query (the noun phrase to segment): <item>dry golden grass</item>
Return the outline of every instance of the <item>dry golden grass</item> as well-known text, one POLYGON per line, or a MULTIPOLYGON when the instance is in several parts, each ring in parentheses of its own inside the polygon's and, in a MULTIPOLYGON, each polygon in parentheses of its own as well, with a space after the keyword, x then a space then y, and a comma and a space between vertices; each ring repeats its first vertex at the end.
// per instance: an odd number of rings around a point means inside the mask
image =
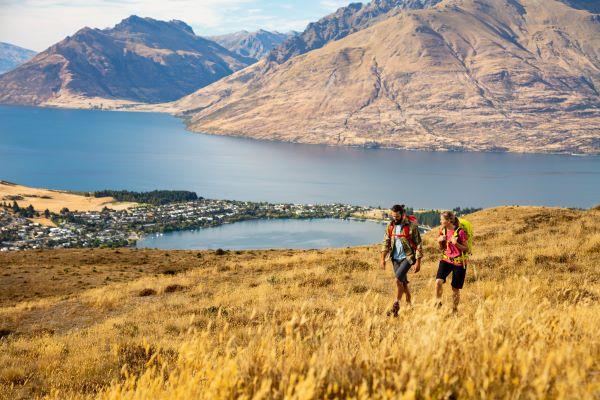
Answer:
MULTIPOLYGON (((114 271, 114 266, 147 259, 145 272, 125 273, 121 282, 104 285, 94 280, 88 288, 65 289, 61 294, 5 305, 0 311, 0 320, 12 333, 0 341, 0 398, 188 399, 193 398, 555 398, 576 399, 600 397, 600 305, 600 277, 597 270, 600 259, 600 210, 582 211, 527 207, 506 207, 479 212, 469 217, 476 227, 476 251, 467 279, 458 316, 449 311, 449 287, 445 287, 445 306, 439 311, 432 306, 434 277, 437 259, 431 234, 426 236, 426 257, 421 274, 411 274, 414 307, 402 309, 398 320, 384 317, 394 295, 391 272, 377 269, 378 247, 370 247, 315 251, 247 251, 219 256, 212 252, 104 250, 27 252, 11 256, 11 267, 68 263, 76 270, 86 271, 85 258, 91 259, 98 270, 114 271), (170 275, 156 273, 167 264, 181 266, 181 272, 170 275)), ((63 279, 70 283, 76 278, 66 275, 63 279)))
POLYGON ((385 219, 387 215, 389 212, 389 210, 387 210, 371 209, 371 210, 364 212, 358 212, 353 214, 354 217, 359 218, 381 220, 385 219))
POLYGON ((34 218, 29 218, 30 221, 36 223, 37 223, 43 226, 52 227, 56 227, 57 225, 50 219, 43 217, 32 217, 34 218))
POLYGON ((2 181, 0 181, 0 202, 5 202, 11 204, 13 196, 19 196, 24 198, 16 201, 20 207, 25 207, 32 205, 36 211, 43 211, 47 209, 52 212, 58 213, 61 209, 65 207, 72 211, 99 211, 106 207, 117 210, 129 209, 138 203, 126 202, 116 202, 114 198, 110 197, 94 198, 96 197, 88 197, 72 193, 55 190, 33 188, 2 181))

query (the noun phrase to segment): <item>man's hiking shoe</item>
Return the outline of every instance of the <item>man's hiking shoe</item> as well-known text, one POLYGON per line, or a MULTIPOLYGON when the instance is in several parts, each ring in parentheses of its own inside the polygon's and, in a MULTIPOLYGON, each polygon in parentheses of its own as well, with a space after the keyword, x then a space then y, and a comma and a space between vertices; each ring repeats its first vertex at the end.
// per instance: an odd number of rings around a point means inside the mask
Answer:
POLYGON ((438 309, 440 309, 442 306, 442 302, 436 302, 435 304, 435 308, 438 309))
POLYGON ((399 309, 399 303, 397 300, 395 303, 394 301, 392 308, 385 314, 389 317, 391 316, 395 317, 398 317, 399 309))

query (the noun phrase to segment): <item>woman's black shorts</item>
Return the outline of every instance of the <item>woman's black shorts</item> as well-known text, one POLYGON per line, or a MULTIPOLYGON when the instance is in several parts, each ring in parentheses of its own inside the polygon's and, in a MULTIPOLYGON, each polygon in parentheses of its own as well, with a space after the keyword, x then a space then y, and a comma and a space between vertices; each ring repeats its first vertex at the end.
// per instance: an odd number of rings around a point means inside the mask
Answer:
POLYGON ((458 289, 462 289, 463 287, 466 275, 466 267, 460 266, 455 265, 442 260, 440 261, 436 277, 436 279, 440 279, 446 282, 446 279, 451 272, 452 274, 451 287, 458 289))

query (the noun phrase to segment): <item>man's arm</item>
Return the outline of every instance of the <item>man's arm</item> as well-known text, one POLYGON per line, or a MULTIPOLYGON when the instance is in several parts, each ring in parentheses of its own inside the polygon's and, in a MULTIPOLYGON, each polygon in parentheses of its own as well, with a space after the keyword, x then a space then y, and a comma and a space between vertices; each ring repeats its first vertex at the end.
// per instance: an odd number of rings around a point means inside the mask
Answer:
POLYGON ((391 238, 389 235, 389 226, 390 225, 386 226, 383 242, 381 248, 381 259, 380 261, 382 269, 385 269, 385 260, 391 246, 391 238))

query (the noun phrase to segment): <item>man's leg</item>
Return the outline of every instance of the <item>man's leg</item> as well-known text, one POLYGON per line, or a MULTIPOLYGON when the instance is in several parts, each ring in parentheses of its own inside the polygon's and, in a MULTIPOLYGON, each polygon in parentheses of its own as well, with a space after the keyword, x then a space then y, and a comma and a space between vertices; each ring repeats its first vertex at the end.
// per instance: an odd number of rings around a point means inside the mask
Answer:
POLYGON ((397 297, 395 302, 393 304, 391 309, 386 312, 387 317, 392 316, 397 317, 399 312, 399 303, 402 297, 403 293, 403 288, 404 290, 402 283, 396 278, 397 293, 397 297))
POLYGON ((404 284, 398 279, 396 279, 397 293, 397 297, 396 302, 400 303, 403 293, 404 295, 404 284))
MULTIPOLYGON (((396 272, 398 291, 405 294, 407 303, 410 304, 411 300, 411 296, 409 290, 408 284, 409 282, 407 276, 408 272, 412 266, 408 259, 403 259, 398 265, 396 272)), ((401 296, 399 296, 397 301, 401 301, 401 296)))
POLYGON ((404 282, 403 285, 406 300, 406 304, 411 305, 411 295, 408 282, 404 282))

